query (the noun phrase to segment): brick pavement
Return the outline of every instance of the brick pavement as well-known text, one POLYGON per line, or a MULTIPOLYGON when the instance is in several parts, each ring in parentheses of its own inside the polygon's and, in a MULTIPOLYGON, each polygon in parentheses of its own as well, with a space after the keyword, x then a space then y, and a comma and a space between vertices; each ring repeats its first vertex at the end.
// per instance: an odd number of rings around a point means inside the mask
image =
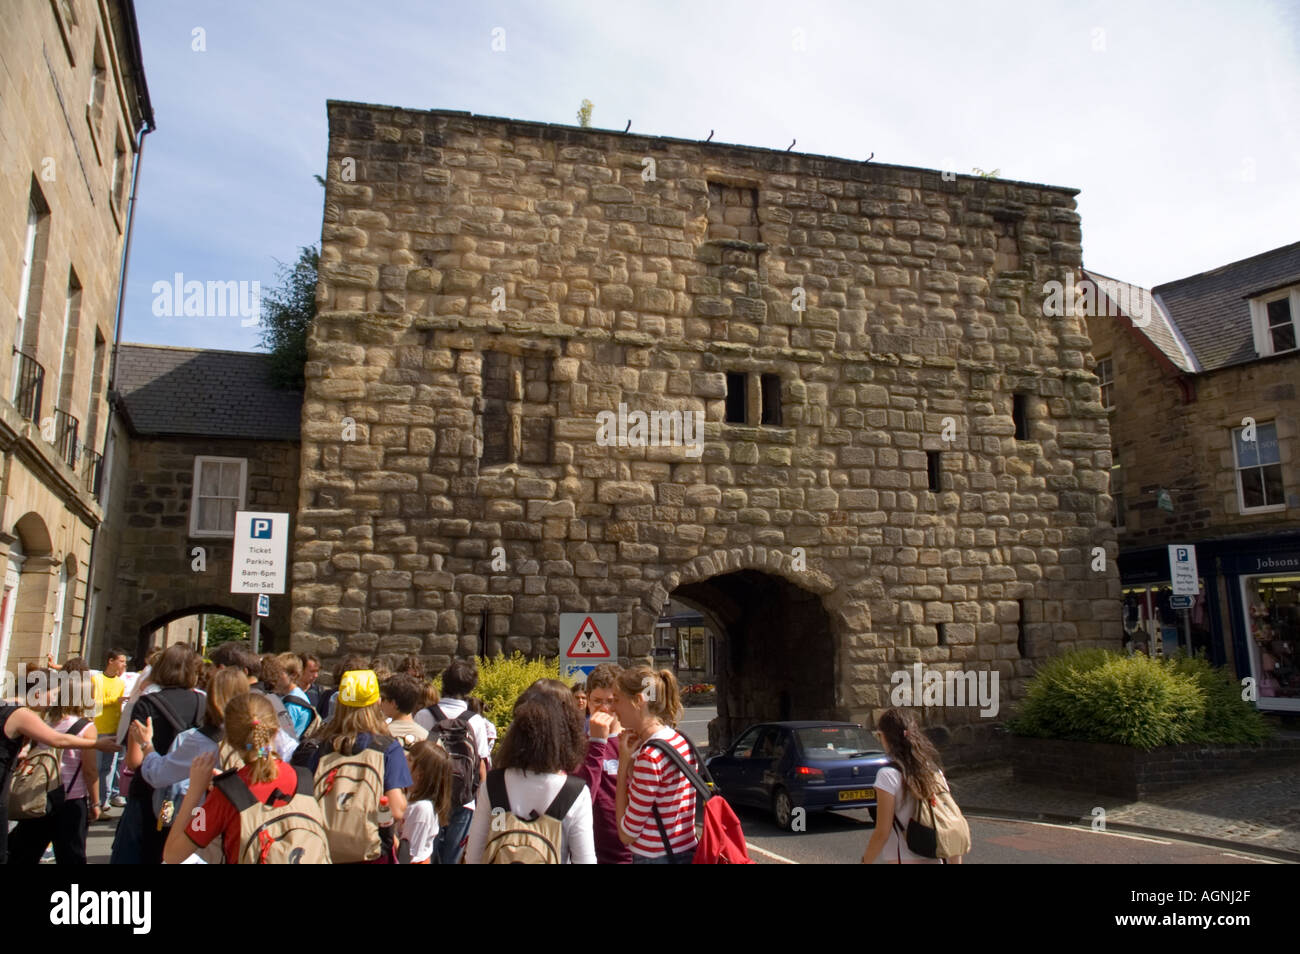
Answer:
POLYGON ((1010 766, 950 772, 954 796, 963 809, 977 815, 981 810, 1032 815, 1066 816, 1091 822, 1094 807, 1104 808, 1107 822, 1132 825, 1178 834, 1226 840, 1249 846, 1300 853, 1300 765, 1217 779, 1132 802, 1120 798, 1014 783, 1010 766))

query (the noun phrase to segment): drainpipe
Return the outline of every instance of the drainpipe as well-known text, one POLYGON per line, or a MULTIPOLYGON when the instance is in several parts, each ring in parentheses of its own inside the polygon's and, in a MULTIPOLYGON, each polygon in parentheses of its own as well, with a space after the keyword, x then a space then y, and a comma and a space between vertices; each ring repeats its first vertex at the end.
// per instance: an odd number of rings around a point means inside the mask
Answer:
MULTIPOLYGON (((112 438, 116 405, 115 382, 116 364, 122 332, 122 317, 133 232, 139 170, 144 148, 144 137, 155 130, 151 109, 149 109, 137 138, 126 217, 125 239, 120 262, 118 289, 114 321, 115 327, 107 382, 108 410, 106 421, 104 455, 101 461, 100 487, 112 466, 114 445, 112 438)), ((102 524, 92 529, 92 542, 89 560, 85 606, 89 611, 96 577, 96 560, 102 524)), ((88 658, 91 647, 87 642, 91 621, 87 611, 83 616, 81 638, 82 656, 88 658)), ((106 506, 107 501, 101 501, 101 506, 106 506)))

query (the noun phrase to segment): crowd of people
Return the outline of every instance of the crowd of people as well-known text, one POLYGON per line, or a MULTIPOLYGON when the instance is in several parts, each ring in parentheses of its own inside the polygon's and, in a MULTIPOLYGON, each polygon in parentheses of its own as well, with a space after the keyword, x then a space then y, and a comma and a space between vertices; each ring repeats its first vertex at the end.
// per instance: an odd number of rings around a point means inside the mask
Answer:
MULTIPOLYGON (((184 644, 153 653, 139 674, 126 673, 127 653, 112 650, 101 672, 74 657, 59 667, 49 658, 48 696, 36 705, 0 704, 0 863, 38 863, 51 847, 58 864, 85 863, 88 825, 105 815, 116 817, 111 863, 573 863, 577 864, 692 863, 697 847, 697 788, 686 772, 699 772, 702 756, 675 727, 684 709, 672 671, 601 664, 575 687, 553 679, 539 679, 518 696, 502 739, 475 693, 479 676, 474 661, 454 660, 441 674, 439 690, 416 655, 346 656, 335 668, 332 689, 319 686, 320 660, 311 654, 255 654, 243 643, 225 643, 205 658, 184 644), (41 756, 59 768, 42 805, 34 767, 41 756), (93 705, 69 705, 67 685, 81 683, 93 705), (12 833, 5 810, 18 805, 12 833)), ((878 777, 882 811, 903 816, 938 783, 937 758, 907 712, 882 721, 882 739, 899 762, 878 777)), ((903 854, 892 826, 878 826, 863 861, 903 854)))

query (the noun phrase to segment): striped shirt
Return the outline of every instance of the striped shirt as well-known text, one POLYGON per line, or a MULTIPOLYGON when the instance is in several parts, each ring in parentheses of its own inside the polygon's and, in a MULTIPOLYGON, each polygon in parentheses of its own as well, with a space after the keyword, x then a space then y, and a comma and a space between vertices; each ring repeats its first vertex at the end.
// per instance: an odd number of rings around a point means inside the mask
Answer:
MULTIPOLYGON (((645 857, 658 857, 667 854, 651 809, 657 807, 674 853, 687 851, 697 844, 695 825, 696 791, 689 781, 662 751, 644 744, 634 760, 628 786, 628 804, 621 824, 625 835, 637 838, 630 847, 634 854, 645 857)), ((665 727, 650 737, 647 742, 661 739, 669 742, 694 767, 698 767, 685 738, 673 729, 665 727)))

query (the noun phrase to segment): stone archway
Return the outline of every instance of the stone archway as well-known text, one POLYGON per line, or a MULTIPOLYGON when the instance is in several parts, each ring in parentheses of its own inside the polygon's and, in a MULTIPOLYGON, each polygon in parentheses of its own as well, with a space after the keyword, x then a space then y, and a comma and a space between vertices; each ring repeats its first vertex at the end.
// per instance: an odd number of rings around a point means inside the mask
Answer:
MULTIPOLYGON (((194 604, 158 615, 139 627, 134 648, 135 655, 134 659, 138 664, 149 653, 150 635, 160 628, 178 619, 201 614, 220 615, 230 617, 251 625, 251 615, 246 611, 238 610, 226 605, 214 604, 194 604)), ((260 642, 262 652, 272 651, 276 645, 273 632, 264 618, 260 628, 260 642)))
MULTIPOLYGON (((823 573, 801 567, 788 552, 754 545, 702 556, 666 574, 647 599, 647 605, 661 606, 671 597, 700 611, 723 642, 718 677, 718 717, 710 728, 710 746, 726 745, 747 725, 757 721, 799 719, 848 719, 850 707, 846 648, 868 619, 864 604, 852 601, 823 573)), ((657 614, 639 607, 635 615, 635 631, 649 631, 657 614)))

